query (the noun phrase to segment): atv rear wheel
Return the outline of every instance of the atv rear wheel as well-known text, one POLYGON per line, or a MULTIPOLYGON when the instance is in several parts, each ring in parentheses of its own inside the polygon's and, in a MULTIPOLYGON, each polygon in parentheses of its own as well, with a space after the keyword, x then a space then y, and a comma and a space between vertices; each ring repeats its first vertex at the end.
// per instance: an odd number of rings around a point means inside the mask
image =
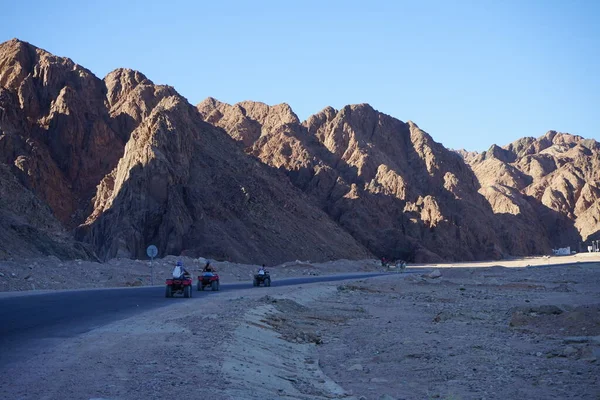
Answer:
POLYGON ((202 290, 202 286, 200 282, 198 280, 197 285, 197 289, 198 291, 202 290))
POLYGON ((270 278, 266 278, 264 281, 264 286, 270 287, 271 286, 271 282, 270 278))
POLYGON ((167 285, 166 288, 165 293, 165 297, 167 297, 168 298, 173 296, 172 291, 172 290, 171 286, 167 285))
POLYGON ((212 291, 218 291, 219 289, 219 285, 218 281, 214 281, 211 283, 211 287, 212 291))
POLYGON ((190 298, 191 296, 191 286, 187 285, 189 286, 185 286, 183 291, 184 293, 184 297, 186 298, 190 298))
POLYGON ((253 286, 255 287, 259 286, 258 280, 256 279, 254 279, 253 282, 253 286))

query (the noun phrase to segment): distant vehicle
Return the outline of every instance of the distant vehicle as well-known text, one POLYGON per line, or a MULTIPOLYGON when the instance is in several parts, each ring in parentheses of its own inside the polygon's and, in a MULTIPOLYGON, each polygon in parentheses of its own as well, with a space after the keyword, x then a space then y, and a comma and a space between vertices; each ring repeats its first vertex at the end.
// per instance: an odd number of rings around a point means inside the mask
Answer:
POLYGON ((166 280, 165 298, 174 297, 175 294, 183 294, 183 297, 188 298, 192 298, 192 290, 193 280, 189 277, 183 277, 181 278, 170 278, 166 280))
POLYGON ((396 262, 396 268, 397 268, 402 271, 404 271, 406 268, 407 264, 404 260, 400 260, 396 262))
POLYGON ((398 260, 390 262, 386 261, 387 262, 382 262, 382 266, 385 268, 390 269, 395 269, 399 270, 403 272, 406 268, 407 264, 406 261, 402 260, 398 260))
POLYGON ((253 284, 254 287, 260 286, 262 284, 266 287, 271 286, 271 278, 269 272, 265 270, 263 270, 264 274, 258 273, 254 275, 253 284))
POLYGON ((212 272, 204 272, 198 276, 197 289, 199 291, 204 291, 206 287, 210 286, 212 291, 217 291, 220 289, 219 274, 212 272))

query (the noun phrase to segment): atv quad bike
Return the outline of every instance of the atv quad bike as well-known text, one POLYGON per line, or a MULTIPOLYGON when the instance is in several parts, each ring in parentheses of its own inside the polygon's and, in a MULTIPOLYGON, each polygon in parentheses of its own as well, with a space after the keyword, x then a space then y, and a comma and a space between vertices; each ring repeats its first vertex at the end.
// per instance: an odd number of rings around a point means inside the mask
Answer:
POLYGON ((271 286, 271 280, 270 275, 268 271, 264 271, 266 272, 263 274, 256 274, 254 275, 253 284, 254 287, 260 286, 262 284, 266 287, 271 286))
POLYGON ((202 275, 198 276, 197 289, 199 291, 203 291, 206 287, 210 286, 212 291, 218 291, 220 288, 219 278, 218 274, 211 272, 203 272, 202 275))
POLYGON ((193 281, 191 277, 182 277, 180 278, 170 278, 166 280, 165 298, 174 297, 175 294, 182 294, 186 298, 192 298, 192 289, 193 281))

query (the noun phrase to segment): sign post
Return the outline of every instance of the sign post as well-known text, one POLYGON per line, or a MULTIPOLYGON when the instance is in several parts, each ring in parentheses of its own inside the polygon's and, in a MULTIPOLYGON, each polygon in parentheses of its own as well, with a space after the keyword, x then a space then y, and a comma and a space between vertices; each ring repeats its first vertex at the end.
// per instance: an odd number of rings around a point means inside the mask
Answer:
POLYGON ((158 254, 158 250, 156 246, 155 245, 152 245, 148 246, 146 251, 147 255, 151 258, 150 266, 151 270, 151 284, 154 285, 153 263, 153 258, 157 256, 158 254))

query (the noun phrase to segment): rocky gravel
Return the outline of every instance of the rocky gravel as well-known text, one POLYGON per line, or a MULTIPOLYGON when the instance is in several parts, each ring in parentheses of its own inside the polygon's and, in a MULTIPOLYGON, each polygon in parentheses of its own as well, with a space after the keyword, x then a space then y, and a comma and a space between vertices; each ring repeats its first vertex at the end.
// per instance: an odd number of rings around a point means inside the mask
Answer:
MULTIPOLYGON (((405 272, 367 279, 284 287, 257 288, 203 294, 203 299, 176 299, 172 305, 110 324, 72 338, 54 338, 41 353, 24 355, 0 373, 0 398, 61 399, 67 391, 72 399, 160 399, 170 397, 225 399, 352 399, 356 400, 443 399, 598 399, 600 383, 600 263, 526 266, 535 262, 525 261, 522 267, 481 267, 439 266, 422 269, 410 266, 405 272)), ((324 272, 323 265, 305 270, 324 272)))
POLYGON ((323 343, 318 347, 322 370, 344 388, 367 399, 378 399, 386 395, 396 399, 415 399, 434 398, 455 399, 562 398, 597 399, 599 395, 600 357, 600 264, 595 265, 510 269, 498 267, 489 268, 439 269, 441 275, 433 279, 430 274, 379 278, 338 286, 338 292, 321 305, 321 309, 330 310, 351 305, 360 310, 344 321, 319 327, 323 343))

